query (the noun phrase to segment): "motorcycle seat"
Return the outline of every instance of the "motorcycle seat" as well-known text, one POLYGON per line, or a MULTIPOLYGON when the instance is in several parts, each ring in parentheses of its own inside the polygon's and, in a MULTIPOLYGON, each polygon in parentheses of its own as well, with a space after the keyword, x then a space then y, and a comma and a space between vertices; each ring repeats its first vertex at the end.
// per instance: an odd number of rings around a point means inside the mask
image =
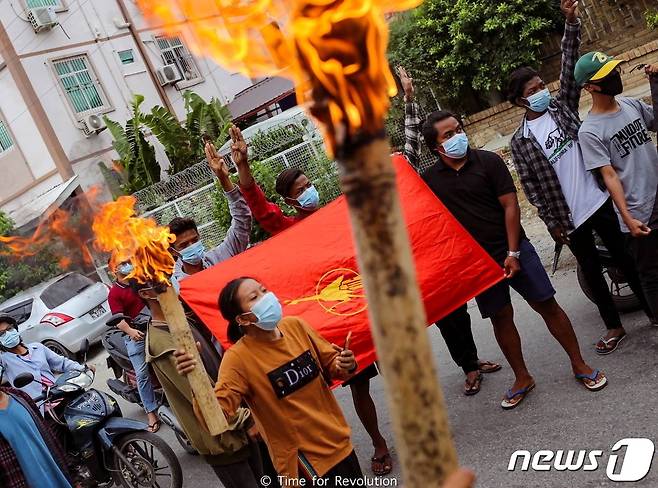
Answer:
POLYGON ((107 332, 103 335, 101 341, 103 346, 110 355, 119 356, 125 359, 129 358, 125 341, 127 335, 123 332, 117 329, 115 329, 107 332))

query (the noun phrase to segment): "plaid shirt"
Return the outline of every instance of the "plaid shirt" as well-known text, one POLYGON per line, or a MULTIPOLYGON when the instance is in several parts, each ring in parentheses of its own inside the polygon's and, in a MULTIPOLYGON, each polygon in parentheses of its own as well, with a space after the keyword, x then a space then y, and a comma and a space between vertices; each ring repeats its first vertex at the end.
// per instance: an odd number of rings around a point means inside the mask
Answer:
MULTIPOLYGON (((18 460, 12 448, 6 440, 0 434, 0 487, 5 488, 29 488, 18 460)), ((69 478, 64 454, 60 446, 52 432, 47 425, 45 421, 41 421, 37 426, 38 430, 44 434, 44 440, 52 453, 55 460, 59 465, 66 477, 69 478)), ((41 414, 29 396, 22 392, 15 389, 2 387, 2 391, 15 397, 19 397, 31 406, 32 417, 41 418, 41 414)))
POLYGON ((413 167, 419 172, 421 168, 422 143, 421 136, 421 125, 423 121, 418 104, 413 101, 405 103, 405 139, 404 154, 413 167))
MULTIPOLYGON (((524 191, 530 203, 537 208, 539 216, 545 223, 549 230, 561 226, 568 232, 575 229, 570 209, 565 198, 557 175, 540 145, 528 127, 525 117, 511 140, 512 157, 524 191)), ((581 90, 577 84, 574 75, 575 65, 579 57, 580 37, 580 21, 573 24, 566 22, 562 44, 562 62, 560 78, 560 87, 557 97, 552 100, 549 106, 549 113, 561 131, 573 140, 578 142, 578 133, 581 123, 578 112, 581 90)))

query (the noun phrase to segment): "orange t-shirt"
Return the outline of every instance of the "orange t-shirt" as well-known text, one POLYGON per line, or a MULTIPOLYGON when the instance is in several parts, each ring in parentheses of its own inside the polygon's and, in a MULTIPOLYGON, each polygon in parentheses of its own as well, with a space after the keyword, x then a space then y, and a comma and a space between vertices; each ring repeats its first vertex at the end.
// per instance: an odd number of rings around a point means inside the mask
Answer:
POLYGON ((277 325, 283 337, 275 341, 264 341, 245 336, 225 353, 220 368, 219 379, 215 389, 219 403, 228 416, 232 415, 244 400, 252 411, 261 427, 261 433, 266 442, 278 475, 298 478, 298 453, 303 453, 319 476, 325 475, 328 471, 347 457, 353 449, 350 437, 351 431, 335 398, 329 387, 327 378, 345 380, 348 375, 335 367, 335 359, 338 354, 329 343, 301 319, 294 317, 286 317, 277 325))

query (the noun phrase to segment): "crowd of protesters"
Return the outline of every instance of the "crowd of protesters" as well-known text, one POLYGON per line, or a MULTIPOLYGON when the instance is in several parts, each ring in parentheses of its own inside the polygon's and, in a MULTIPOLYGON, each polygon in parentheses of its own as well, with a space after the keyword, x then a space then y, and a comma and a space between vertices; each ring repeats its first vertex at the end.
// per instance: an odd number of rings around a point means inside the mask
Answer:
MULTIPOLYGON (((351 388, 355 410, 373 444, 370 471, 379 476, 392 472, 393 464, 388 445, 379 429, 377 411, 370 390, 370 380, 378 374, 375 363, 359 369, 348 337, 342 347, 328 342, 300 317, 284 317, 276 292, 252 277, 237 277, 224 286, 217 300, 232 346, 226 352, 199 321, 194 329, 203 364, 197 364, 191 352, 177 349, 157 297, 157 285, 130 283, 133 265, 128 260, 115 266, 116 281, 109 294, 110 310, 130 318, 119 323, 137 376, 138 390, 153 433, 160 427, 149 369, 154 372, 180 424, 192 444, 226 488, 259 488, 262 476, 328 480, 323 486, 335 486, 335 478, 358 479, 363 477, 346 420, 329 386, 336 380, 351 388), (208 434, 185 375, 201 367, 215 385, 216 398, 228 421, 230 430, 216 437, 208 434)), ((576 0, 561 0, 565 22, 559 92, 552 96, 538 72, 526 66, 511 73, 507 92, 510 102, 526 110, 510 142, 513 162, 525 193, 556 242, 569 246, 582 269, 606 330, 594 348, 599 355, 611 354, 627 336, 603 275, 594 240, 598 234, 641 303, 650 324, 658 325, 658 153, 648 133, 658 129, 654 108, 639 100, 624 97, 619 61, 598 51, 579 56, 581 23, 576 0), (592 95, 593 107, 583 122, 578 111, 583 89, 592 95)), ((605 373, 584 361, 570 318, 555 299, 555 289, 521 224, 517 190, 505 162, 495 153, 471 148, 460 116, 442 109, 423 117, 414 97, 413 78, 402 68, 398 69, 406 103, 404 156, 417 167, 423 142, 436 159, 421 175, 423 180, 461 224, 503 269, 506 279, 475 298, 482 317, 491 320, 494 336, 514 375, 514 382, 501 400, 502 409, 515 409, 536 386, 525 360, 510 295, 511 287, 538 313, 567 356, 574 376, 588 391, 598 392, 609 384, 605 373)), ((227 164, 210 142, 205 144, 206 157, 228 200, 232 223, 223 242, 214 249, 206 249, 193 219, 176 217, 168 226, 175 239, 170 249, 176 261, 172 282, 178 290, 181 281, 248 249, 252 218, 272 236, 311 216, 320 206, 320 195, 310 179, 300 169, 286 169, 277 177, 276 191, 296 213, 290 217, 267 198, 251 172, 246 144, 238 128, 231 127, 231 157, 238 171, 238 184, 232 182, 227 164)), ((71 486, 64 454, 31 399, 41 395, 41 384, 52 384, 56 373, 83 367, 36 344, 23 344, 13 318, 0 316, 0 374, 10 382, 23 371, 43 380, 22 390, 0 389, 0 485, 10 487, 71 486)), ((465 304, 437 323, 452 357, 465 374, 464 395, 479 393, 484 374, 501 370, 501 365, 479 358, 471 330, 470 318, 465 304)), ((471 487, 474 476, 461 470, 445 483, 447 488, 471 487)), ((658 65, 645 68, 658 91, 658 65)))

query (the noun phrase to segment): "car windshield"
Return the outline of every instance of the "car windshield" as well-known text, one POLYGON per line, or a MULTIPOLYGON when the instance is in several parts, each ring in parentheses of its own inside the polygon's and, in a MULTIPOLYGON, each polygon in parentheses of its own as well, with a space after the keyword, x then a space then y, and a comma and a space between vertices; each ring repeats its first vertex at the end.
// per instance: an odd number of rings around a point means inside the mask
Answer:
POLYGON ((48 308, 52 309, 61 305, 94 284, 92 280, 80 274, 73 273, 63 277, 46 288, 41 294, 41 299, 48 308))

